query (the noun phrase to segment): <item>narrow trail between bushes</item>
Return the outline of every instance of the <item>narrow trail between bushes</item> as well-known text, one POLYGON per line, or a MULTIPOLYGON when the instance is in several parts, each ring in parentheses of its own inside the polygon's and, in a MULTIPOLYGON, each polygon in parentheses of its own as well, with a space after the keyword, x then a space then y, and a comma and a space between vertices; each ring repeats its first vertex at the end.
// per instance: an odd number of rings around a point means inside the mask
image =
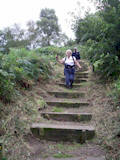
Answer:
MULTIPOLYGON (((105 102, 107 103, 108 99, 106 99, 104 87, 96 82, 96 77, 95 77, 87 63, 81 60, 82 70, 75 73, 75 82, 72 89, 66 89, 64 86, 64 77, 62 74, 56 79, 56 83, 52 84, 52 82, 47 85, 47 91, 48 95, 42 95, 48 105, 43 109, 38 109, 40 114, 36 117, 36 121, 31 125, 31 134, 27 136, 26 140, 30 146, 31 152, 31 160, 55 160, 60 158, 62 160, 105 160, 106 153, 101 144, 103 140, 103 134, 109 134, 100 122, 104 114, 103 111, 103 107, 105 102)), ((63 67, 58 67, 58 73, 63 71, 63 67)), ((38 87, 38 95, 40 94, 38 87)))

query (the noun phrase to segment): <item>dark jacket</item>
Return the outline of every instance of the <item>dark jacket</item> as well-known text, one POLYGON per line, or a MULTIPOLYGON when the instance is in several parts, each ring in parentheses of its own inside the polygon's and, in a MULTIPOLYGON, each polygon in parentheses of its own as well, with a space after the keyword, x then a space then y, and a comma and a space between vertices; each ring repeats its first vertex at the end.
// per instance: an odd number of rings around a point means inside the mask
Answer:
POLYGON ((80 60, 80 53, 78 52, 73 52, 72 55, 73 56, 77 59, 75 60, 80 60))

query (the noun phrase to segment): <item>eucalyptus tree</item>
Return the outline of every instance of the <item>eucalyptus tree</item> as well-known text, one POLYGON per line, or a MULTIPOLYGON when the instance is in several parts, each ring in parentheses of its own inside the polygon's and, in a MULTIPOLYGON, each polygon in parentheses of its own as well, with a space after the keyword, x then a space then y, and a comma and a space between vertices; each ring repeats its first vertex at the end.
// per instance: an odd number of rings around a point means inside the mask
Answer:
POLYGON ((27 28, 28 26, 26 35, 28 40, 29 45, 28 43, 28 48, 32 49, 37 48, 38 44, 39 46, 38 41, 40 40, 38 40, 40 36, 39 35, 36 28, 37 28, 36 22, 32 21, 29 21, 27 24, 27 28))
POLYGON ((38 40, 41 46, 50 46, 52 44, 57 44, 59 40, 60 31, 60 27, 58 23, 58 19, 55 13, 54 9, 50 9, 46 8, 44 9, 42 9, 40 13, 40 21, 39 19, 36 23, 37 27, 37 30, 36 30, 39 36, 38 40))

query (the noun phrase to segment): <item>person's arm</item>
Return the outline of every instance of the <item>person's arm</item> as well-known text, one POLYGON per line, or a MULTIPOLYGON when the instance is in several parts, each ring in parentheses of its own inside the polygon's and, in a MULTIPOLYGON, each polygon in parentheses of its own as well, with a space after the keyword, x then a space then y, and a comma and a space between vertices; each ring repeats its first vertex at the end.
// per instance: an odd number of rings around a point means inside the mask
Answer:
POLYGON ((75 59, 75 61, 74 59, 75 63, 79 68, 80 70, 82 68, 78 61, 75 59))
POLYGON ((61 59, 61 61, 57 55, 56 58, 57 62, 61 63, 59 64, 64 64, 64 59, 61 59))

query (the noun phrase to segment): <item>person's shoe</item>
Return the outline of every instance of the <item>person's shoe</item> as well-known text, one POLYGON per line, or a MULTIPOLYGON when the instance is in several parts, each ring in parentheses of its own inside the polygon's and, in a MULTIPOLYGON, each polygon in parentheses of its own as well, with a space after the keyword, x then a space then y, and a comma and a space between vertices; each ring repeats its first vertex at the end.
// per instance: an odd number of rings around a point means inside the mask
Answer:
POLYGON ((72 89, 73 87, 72 83, 69 87, 70 88, 72 89))
POLYGON ((64 86, 67 88, 69 88, 69 86, 67 85, 64 86))
POLYGON ((72 83, 73 85, 73 81, 71 81, 70 86, 71 89, 73 87, 72 83))
POLYGON ((67 85, 65 86, 67 89, 71 89, 72 87, 72 85, 67 85))

